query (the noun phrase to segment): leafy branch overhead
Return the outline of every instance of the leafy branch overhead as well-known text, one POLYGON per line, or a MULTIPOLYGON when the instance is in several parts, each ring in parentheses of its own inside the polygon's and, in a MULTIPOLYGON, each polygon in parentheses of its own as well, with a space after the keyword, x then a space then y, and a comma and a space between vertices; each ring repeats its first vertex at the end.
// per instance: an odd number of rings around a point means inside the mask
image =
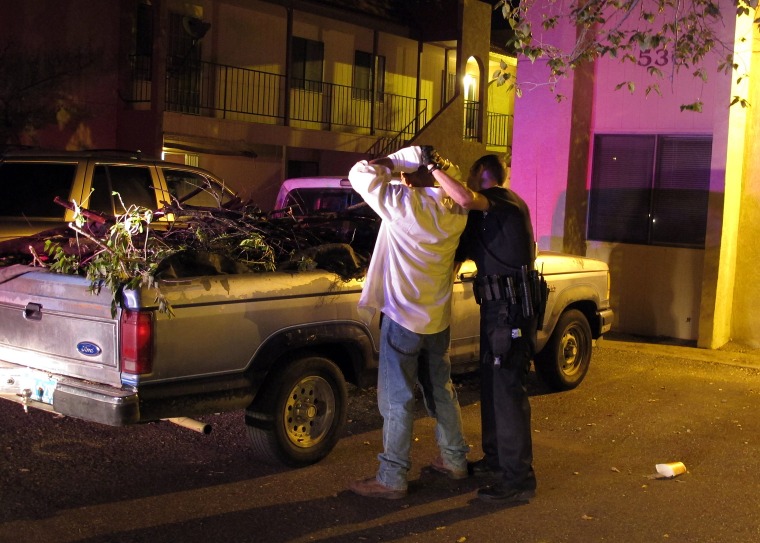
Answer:
MULTIPOLYGON (((544 61, 549 70, 549 77, 547 82, 520 82, 517 86, 518 96, 527 88, 548 85, 559 101, 564 98, 556 89, 557 83, 580 65, 606 56, 644 67, 655 82, 645 87, 645 94, 660 93, 658 79, 672 79, 683 70, 704 82, 708 76, 702 65, 714 63, 716 70, 727 74, 744 69, 735 61, 733 44, 724 40, 725 17, 750 16, 750 0, 735 0, 736 11, 722 13, 717 2, 710 0, 598 0, 577 1, 567 4, 553 0, 521 0, 518 5, 502 0, 496 4, 512 29, 513 36, 506 47, 533 62, 544 61), (552 33, 562 25, 576 29, 575 41, 571 47, 565 49, 551 42, 552 33)), ((498 84, 514 83, 503 64, 493 75, 498 84)), ((636 91, 633 81, 623 81, 616 88, 636 91)), ((701 111, 701 102, 681 106, 683 110, 701 111)), ((747 107, 746 101, 738 98, 733 101, 747 107)))

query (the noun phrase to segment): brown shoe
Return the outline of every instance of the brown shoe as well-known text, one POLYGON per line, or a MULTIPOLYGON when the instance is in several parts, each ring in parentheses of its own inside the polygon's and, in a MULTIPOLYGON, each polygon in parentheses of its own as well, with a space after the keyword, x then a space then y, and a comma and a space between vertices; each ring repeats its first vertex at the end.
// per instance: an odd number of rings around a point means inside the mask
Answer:
POLYGON ((396 490, 381 483, 374 476, 364 479, 358 480, 353 482, 349 485, 349 489, 356 494, 367 497, 391 499, 401 499, 407 495, 407 489, 396 490))
POLYGON ((451 479, 458 480, 464 479, 468 477, 468 470, 466 466, 463 468, 458 469, 452 468, 446 465, 442 457, 439 455, 431 462, 431 468, 436 471, 446 475, 451 479))

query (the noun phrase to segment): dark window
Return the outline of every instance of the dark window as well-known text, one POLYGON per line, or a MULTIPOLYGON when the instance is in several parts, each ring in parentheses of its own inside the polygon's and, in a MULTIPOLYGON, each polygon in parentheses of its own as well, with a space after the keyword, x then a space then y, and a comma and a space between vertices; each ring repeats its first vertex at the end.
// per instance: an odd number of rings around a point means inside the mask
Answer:
POLYGON ((376 78, 377 100, 379 101, 383 99, 385 76, 385 56, 377 56, 373 66, 373 54, 361 51, 355 51, 353 93, 355 99, 369 100, 372 96, 373 86, 373 74, 376 78))
POLYGON ((324 43, 303 38, 293 37, 292 42, 292 84, 293 88, 298 88, 317 92, 321 92, 322 86, 324 51, 324 43))
POLYGON ((157 207, 156 195, 150 170, 146 167, 127 166, 97 165, 94 170, 92 184, 92 192, 88 204, 84 205, 89 209, 110 214, 123 214, 131 206, 138 206, 153 210, 157 207))
POLYGON ((313 177, 319 175, 319 163, 312 161, 305 161, 289 160, 287 166, 287 178, 306 177, 313 177))
POLYGON ((150 81, 151 79, 153 40, 153 17, 152 6, 144 3, 139 3, 137 9, 134 39, 135 38, 134 48, 135 52, 133 61, 135 78, 139 81, 150 81))
POLYGON ((192 19, 177 13, 170 13, 169 21, 167 67, 167 105, 170 110, 185 113, 200 114, 202 81, 201 40, 193 35, 188 28, 188 21, 192 19))
POLYGON ((348 186, 347 188, 327 188, 313 189, 305 188, 295 189, 289 192, 283 208, 291 207, 294 215, 306 215, 317 212, 343 212, 350 211, 357 215, 362 216, 377 217, 370 207, 365 205, 361 196, 348 186))
POLYGON ((212 182, 202 175, 192 172, 180 170, 164 168, 163 171, 169 193, 176 199, 182 203, 195 206, 208 207, 218 207, 229 199, 225 194, 222 187, 212 182))
POLYGON ((153 44, 153 17, 152 6, 141 2, 137 7, 135 34, 135 54, 148 57, 152 56, 153 44))
POLYGON ((626 135, 596 135, 594 143, 591 189, 589 199, 588 239, 641 244, 696 247, 704 247, 709 187, 712 138, 708 136, 626 135))
POLYGON ((12 163, 0 163, 0 217, 13 217, 48 218, 63 219, 65 215, 65 208, 55 203, 55 196, 69 203, 77 165, 71 164, 29 163, 12 163))

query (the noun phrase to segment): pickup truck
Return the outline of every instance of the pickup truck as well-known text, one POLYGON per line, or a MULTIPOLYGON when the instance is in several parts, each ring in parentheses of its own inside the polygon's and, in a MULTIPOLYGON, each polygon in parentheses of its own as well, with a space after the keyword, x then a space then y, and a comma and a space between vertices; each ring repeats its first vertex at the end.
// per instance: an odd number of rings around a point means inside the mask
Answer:
MULTIPOLYGON (((378 359, 379 322, 364 325, 357 313, 357 303, 363 284, 362 277, 348 280, 321 268, 256 273, 207 275, 161 279, 160 289, 174 314, 160 311, 154 294, 145 289, 125 290, 115 311, 108 288, 92 295, 90 281, 83 277, 50 272, 43 268, 17 264, 0 269, 0 397, 23 405, 102 424, 118 426, 166 420, 194 427, 194 417, 229 411, 244 411, 249 442, 259 458, 296 467, 311 464, 328 455, 341 435, 347 413, 347 382, 362 386, 373 385, 378 359)), ((594 340, 610 329, 613 314, 609 306, 609 270, 604 262, 577 256, 543 252, 536 262, 551 288, 535 361, 536 372, 556 391, 577 387, 588 370, 594 340)), ((474 370, 478 365, 479 331, 478 307, 473 298, 474 263, 465 261, 454 284, 451 355, 454 372, 474 370)))

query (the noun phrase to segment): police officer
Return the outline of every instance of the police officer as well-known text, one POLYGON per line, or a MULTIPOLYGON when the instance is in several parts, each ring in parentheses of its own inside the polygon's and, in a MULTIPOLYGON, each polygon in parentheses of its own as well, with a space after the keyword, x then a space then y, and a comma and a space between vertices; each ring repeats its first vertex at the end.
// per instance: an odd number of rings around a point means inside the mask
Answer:
POLYGON ((474 287, 476 299, 480 304, 481 406, 483 459, 471 464, 473 475, 498 477, 493 483, 478 490, 479 499, 505 503, 526 502, 535 496, 536 480, 532 464, 531 413, 526 384, 531 360, 535 352, 537 316, 541 309, 533 306, 527 277, 535 277, 535 242, 528 206, 518 195, 507 187, 507 168, 497 155, 489 154, 478 159, 471 167, 466 187, 445 173, 446 162, 435 151, 428 149, 428 167, 438 182, 455 202, 470 210, 466 229, 461 238, 456 260, 461 262, 470 257, 476 264, 478 272, 474 287))

